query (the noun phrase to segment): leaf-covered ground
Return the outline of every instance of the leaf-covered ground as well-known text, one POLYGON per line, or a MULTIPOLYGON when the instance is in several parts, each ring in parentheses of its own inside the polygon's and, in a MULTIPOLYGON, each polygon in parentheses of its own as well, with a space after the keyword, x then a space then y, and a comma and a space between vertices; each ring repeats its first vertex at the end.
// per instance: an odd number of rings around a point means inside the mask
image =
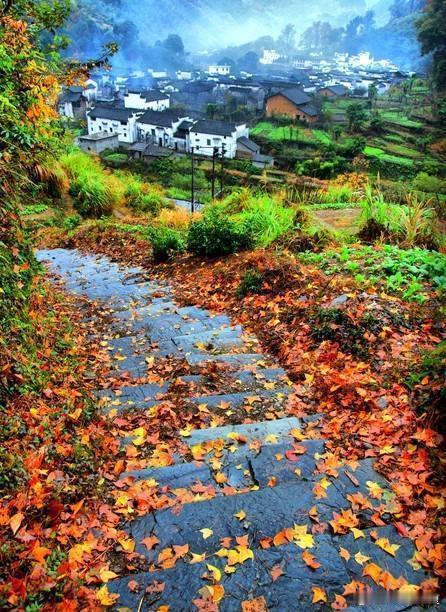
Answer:
MULTIPOLYGON (((429 586, 435 590, 444 574, 442 532, 444 528, 444 451, 436 428, 438 410, 432 404, 444 381, 427 376, 413 378, 424 352, 438 345, 443 335, 436 297, 420 306, 370 288, 358 288, 353 279, 339 273, 328 277, 317 267, 268 252, 248 253, 209 263, 186 258, 171 265, 152 267, 146 243, 111 230, 100 235, 82 233, 73 241, 79 246, 109 254, 122 261, 145 266, 155 276, 169 278, 180 301, 227 313, 258 335, 267 350, 276 356, 298 387, 290 408, 295 415, 321 413, 321 432, 328 442, 326 473, 334 472, 342 459, 376 458, 378 469, 390 480, 396 498, 384 521, 391 521, 400 533, 413 539, 417 548, 416 563, 434 572, 429 586), (412 376, 413 388, 403 383, 412 376)), ((125 414, 111 419, 96 410, 88 391, 98 387, 113 388, 117 384, 109 372, 109 313, 84 300, 75 302, 62 293, 48 292, 36 302, 32 312, 38 323, 38 358, 46 375, 44 390, 38 397, 31 387, 11 402, 2 418, 2 442, 7 452, 2 473, 4 492, 0 508, 0 601, 3 608, 49 609, 72 610, 112 605, 115 601, 105 584, 120 574, 120 569, 144 569, 134 543, 121 528, 123 520, 188 501, 187 491, 175 498, 144 481, 117 485, 120 475, 129 469, 169 465, 175 452, 185 452, 179 431, 225 423, 225 405, 216 421, 184 402, 191 390, 182 384, 160 400, 160 408, 149 421, 125 414), (134 442, 123 451, 118 440, 131 434, 134 442), (101 319, 104 332, 96 324, 101 319)), ((194 373, 173 359, 148 364, 140 383, 161 383, 168 376, 194 373)), ((164 568, 189 553, 179 549, 159 561, 164 568)), ((218 580, 214 580, 206 599, 219 601, 218 580)), ((355 521, 354 515, 337 518, 334 529, 355 521)), ((215 371, 215 385, 224 385, 224 372, 215 371)), ((305 563, 313 567, 318 561, 307 551, 305 563)), ((314 602, 324 602, 324 593, 314 592, 314 602)), ((357 512, 368 499, 356 499, 357 512)), ((214 493, 204 490, 193 492, 205 497, 214 493)), ((342 595, 334 605, 344 606, 342 595)), ((148 551, 157 543, 147 541, 148 551)), ((382 520, 377 512, 376 525, 382 520)))

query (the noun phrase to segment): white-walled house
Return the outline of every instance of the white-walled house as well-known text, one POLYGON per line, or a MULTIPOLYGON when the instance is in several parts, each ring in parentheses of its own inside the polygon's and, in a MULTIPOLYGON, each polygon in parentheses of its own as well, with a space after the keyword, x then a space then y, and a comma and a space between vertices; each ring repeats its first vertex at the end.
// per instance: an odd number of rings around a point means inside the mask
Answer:
POLYGON ((60 115, 66 117, 73 119, 84 119, 87 111, 87 98, 85 95, 84 87, 78 86, 72 86, 62 92, 58 99, 57 108, 60 115))
POLYGON ((188 150, 191 151, 192 147, 197 154, 203 155, 212 156, 215 148, 221 154, 223 146, 225 153, 225 157, 233 159, 236 155, 237 151, 237 140, 242 137, 249 137, 249 128, 244 124, 232 124, 220 121, 204 120, 198 120, 190 129, 189 133, 188 150))
POLYGON ((231 72, 231 67, 228 65, 210 65, 208 68, 208 73, 212 76, 229 76, 231 72))
POLYGON ((124 96, 124 104, 125 108, 146 110, 161 111, 168 109, 170 106, 170 99, 169 95, 158 90, 134 91, 129 90, 124 96))
POLYGON ((185 149, 175 136, 180 124, 184 121, 190 121, 189 116, 179 114, 178 111, 168 109, 163 111, 158 111, 148 110, 138 117, 136 123, 138 141, 155 144, 158 146, 181 150, 185 149))
POLYGON ((102 106, 98 105, 87 113, 88 133, 90 135, 97 133, 104 133, 117 134, 120 143, 133 144, 137 139, 137 131, 136 122, 137 116, 143 112, 139 109, 108 106, 102 106))

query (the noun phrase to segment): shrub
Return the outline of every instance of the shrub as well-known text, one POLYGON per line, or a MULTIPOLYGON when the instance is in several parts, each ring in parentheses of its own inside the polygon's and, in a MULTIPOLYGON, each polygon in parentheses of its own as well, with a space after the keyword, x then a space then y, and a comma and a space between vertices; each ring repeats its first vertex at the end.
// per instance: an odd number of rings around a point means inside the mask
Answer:
MULTIPOLYGON (((160 213, 157 218, 157 222, 161 225, 170 228, 178 230, 187 230, 191 222, 192 217, 190 213, 184 208, 177 207, 173 209, 163 209, 160 213)), ((199 213, 196 213, 196 216, 199 216, 199 213)))
POLYGON ((252 232, 244 223, 234 221, 226 217, 217 210, 209 209, 206 213, 203 219, 193 222, 189 229, 187 243, 189 251, 197 255, 213 257, 230 254, 239 251, 251 248, 254 243, 252 232))
POLYGON ((149 235, 152 248, 152 253, 154 261, 158 263, 164 262, 185 250, 185 239, 181 233, 172 229, 165 227, 160 227, 158 228, 151 228, 149 235))
POLYGON ((135 211, 145 213, 149 213, 152 215, 157 215, 163 207, 167 205, 164 195, 164 189, 155 185, 150 185, 141 181, 137 178, 131 175, 124 175, 121 179, 125 185, 124 197, 127 205, 135 211))
POLYGON ((446 194, 446 181, 442 180, 435 176, 430 175, 426 172, 419 172, 413 181, 412 185, 415 190, 420 191, 427 193, 437 193, 446 194))
POLYGON ((257 270, 253 269, 246 271, 236 291, 237 297, 241 298, 251 293, 259 293, 262 288, 264 280, 263 274, 257 270))
POLYGON ((266 196, 251 200, 240 215, 240 219, 249 227, 256 243, 260 246, 265 247, 271 244, 280 236, 290 230, 294 226, 295 214, 295 210, 284 206, 278 201, 266 196))
POLYGON ((78 214, 72 214, 74 215, 67 216, 63 221, 63 228, 68 231, 72 230, 79 226, 82 221, 82 217, 78 214))
POLYGON ((74 198, 74 207, 81 215, 89 217, 100 217, 110 213, 112 209, 112 195, 103 179, 100 175, 90 174, 83 170, 71 183, 69 191, 70 195, 74 198))

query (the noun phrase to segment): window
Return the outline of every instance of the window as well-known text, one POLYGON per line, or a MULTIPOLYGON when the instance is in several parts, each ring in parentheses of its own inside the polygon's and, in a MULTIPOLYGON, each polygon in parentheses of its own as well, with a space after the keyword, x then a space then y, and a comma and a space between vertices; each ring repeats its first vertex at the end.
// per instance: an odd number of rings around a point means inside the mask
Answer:
POLYGON ((102 132, 102 126, 100 125, 98 127, 100 132, 101 130, 102 132))
POLYGON ((109 129, 110 133, 113 133, 113 129, 111 126, 109 129))
POLYGON ((207 146, 211 146, 211 139, 207 139, 207 146))

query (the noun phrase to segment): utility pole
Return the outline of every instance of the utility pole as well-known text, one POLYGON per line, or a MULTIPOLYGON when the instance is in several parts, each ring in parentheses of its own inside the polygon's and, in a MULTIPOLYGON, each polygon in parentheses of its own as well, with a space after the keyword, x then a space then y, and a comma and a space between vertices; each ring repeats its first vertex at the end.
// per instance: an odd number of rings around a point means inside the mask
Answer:
POLYGON ((218 153, 218 149, 215 147, 213 148, 212 161, 212 200, 216 199, 215 198, 215 166, 216 158, 218 153))
POLYGON ((194 177, 194 147, 191 147, 191 212, 193 215, 194 211, 195 192, 194 177))
POLYGON ((223 199, 224 193, 224 161, 226 149, 226 146, 223 142, 222 146, 221 159, 220 180, 220 198, 223 199))

